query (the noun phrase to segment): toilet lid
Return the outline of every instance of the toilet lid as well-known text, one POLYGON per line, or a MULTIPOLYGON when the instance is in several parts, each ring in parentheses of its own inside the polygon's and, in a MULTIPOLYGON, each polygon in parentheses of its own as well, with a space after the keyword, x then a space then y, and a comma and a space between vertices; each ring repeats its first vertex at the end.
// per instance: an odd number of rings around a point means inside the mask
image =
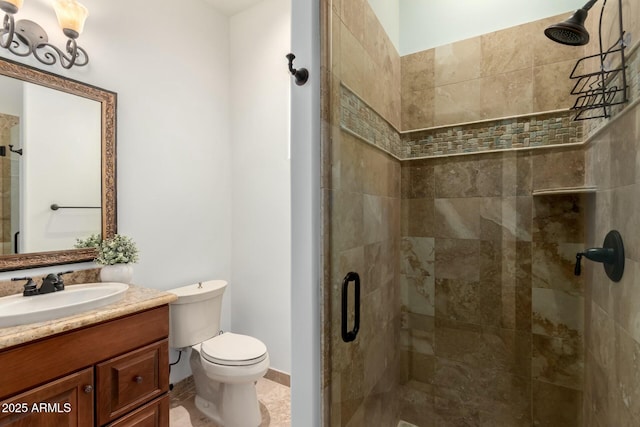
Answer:
POLYGON ((251 365, 260 362, 266 358, 267 350, 265 344, 256 338, 244 335, 231 333, 227 332, 205 341, 201 344, 202 355, 207 361, 218 364, 234 366, 251 365))

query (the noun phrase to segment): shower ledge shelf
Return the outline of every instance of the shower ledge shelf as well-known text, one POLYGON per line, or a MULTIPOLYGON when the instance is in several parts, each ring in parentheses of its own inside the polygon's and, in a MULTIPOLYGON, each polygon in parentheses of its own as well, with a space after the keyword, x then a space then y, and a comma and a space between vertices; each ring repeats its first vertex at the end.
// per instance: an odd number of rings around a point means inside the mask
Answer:
POLYGON ((554 195, 570 194, 585 193, 596 193, 596 186, 580 186, 578 187, 563 187, 553 188, 534 190, 532 193, 533 196, 554 195))

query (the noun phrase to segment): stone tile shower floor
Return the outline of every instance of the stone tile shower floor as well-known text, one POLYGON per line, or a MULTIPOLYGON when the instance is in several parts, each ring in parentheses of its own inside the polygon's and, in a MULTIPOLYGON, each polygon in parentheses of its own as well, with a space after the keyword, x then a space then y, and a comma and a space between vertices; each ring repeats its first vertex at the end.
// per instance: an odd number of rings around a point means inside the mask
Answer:
MULTIPOLYGON (((290 427, 290 388, 262 377, 256 384, 262 419, 261 427, 290 427)), ((194 399, 195 395, 195 388, 192 377, 178 383, 170 393, 170 427, 217 427, 219 426, 207 418, 195 407, 194 399)))

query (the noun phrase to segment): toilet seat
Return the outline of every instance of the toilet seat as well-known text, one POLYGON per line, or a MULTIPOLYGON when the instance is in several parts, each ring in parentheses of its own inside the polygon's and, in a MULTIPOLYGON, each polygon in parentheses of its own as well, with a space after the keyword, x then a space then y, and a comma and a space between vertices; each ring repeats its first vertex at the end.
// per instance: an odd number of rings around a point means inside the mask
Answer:
POLYGON ((203 358, 209 362, 221 365, 232 366, 245 366, 257 364, 264 360, 267 356, 267 350, 265 344, 256 338, 244 335, 227 332, 202 342, 201 347, 201 354, 203 358))

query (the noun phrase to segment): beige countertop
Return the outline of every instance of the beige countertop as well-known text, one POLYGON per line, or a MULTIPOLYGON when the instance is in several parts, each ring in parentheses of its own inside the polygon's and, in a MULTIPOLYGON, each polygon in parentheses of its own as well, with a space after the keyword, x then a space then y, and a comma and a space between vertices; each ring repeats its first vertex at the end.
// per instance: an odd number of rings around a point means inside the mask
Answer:
POLYGON ((43 338, 78 328, 87 326, 148 309, 164 305, 174 301, 177 297, 173 294, 158 290, 134 285, 130 285, 123 299, 116 303, 71 316, 48 321, 4 328, 0 328, 0 350, 34 340, 43 338))

